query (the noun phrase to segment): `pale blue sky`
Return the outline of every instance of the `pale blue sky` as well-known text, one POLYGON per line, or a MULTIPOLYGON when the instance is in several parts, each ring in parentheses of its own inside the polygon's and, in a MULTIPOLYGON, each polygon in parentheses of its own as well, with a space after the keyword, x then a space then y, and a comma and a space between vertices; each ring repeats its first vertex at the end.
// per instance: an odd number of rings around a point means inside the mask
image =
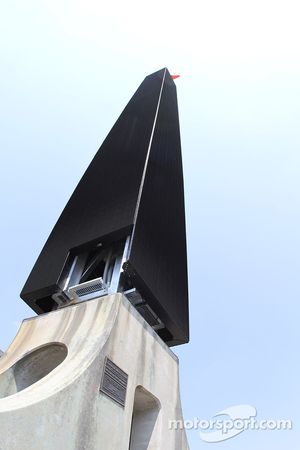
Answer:
POLYGON ((291 419, 295 425, 293 431, 245 432, 231 440, 217 444, 208 444, 201 441, 196 430, 188 433, 191 450, 214 448, 222 450, 298 450, 300 445, 299 422, 299 337, 300 213, 299 209, 300 167, 299 11, 297 1, 229 1, 142 2, 134 1, 103 3, 94 0, 10 1, 2 3, 0 16, 1 170, 1 281, 0 348, 5 349, 13 338, 21 320, 33 313, 19 298, 19 293, 36 258, 67 200, 90 161, 128 100, 145 76, 165 66, 173 73, 181 73, 177 81, 184 165, 190 289, 191 343, 174 350, 180 356, 182 401, 185 419, 197 417, 208 419, 220 410, 236 404, 247 403, 256 407, 260 418, 291 419))

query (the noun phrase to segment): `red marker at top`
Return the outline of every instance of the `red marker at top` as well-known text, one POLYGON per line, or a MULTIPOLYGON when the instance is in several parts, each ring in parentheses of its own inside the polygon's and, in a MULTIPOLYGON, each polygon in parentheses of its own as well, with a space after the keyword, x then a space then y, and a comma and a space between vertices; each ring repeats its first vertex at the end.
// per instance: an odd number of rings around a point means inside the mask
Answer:
POLYGON ((171 77, 173 80, 180 77, 180 75, 171 75, 171 77))

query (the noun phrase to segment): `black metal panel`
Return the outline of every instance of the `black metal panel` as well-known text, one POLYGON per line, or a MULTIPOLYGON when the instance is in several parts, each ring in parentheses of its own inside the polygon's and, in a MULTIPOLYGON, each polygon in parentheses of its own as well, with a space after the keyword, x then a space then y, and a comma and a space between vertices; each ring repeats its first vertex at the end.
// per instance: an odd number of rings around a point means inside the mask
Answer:
POLYGON ((170 345, 187 342, 189 338, 188 319, 188 292, 185 220, 183 180, 176 86, 167 71, 164 84, 148 162, 132 243, 127 270, 135 280, 135 284, 147 296, 149 304, 163 322, 171 336, 167 340, 170 345))
POLYGON ((180 137, 176 88, 168 70, 164 69, 147 77, 133 96, 104 142, 75 190, 48 239, 20 295, 38 313, 50 311, 57 306, 51 296, 63 287, 58 285, 69 254, 81 253, 101 242, 108 248, 115 242, 132 234, 129 257, 124 266, 124 286, 138 289, 143 301, 137 308, 169 346, 187 342, 189 338, 188 295, 184 200, 180 137))
POLYGON ((67 257, 70 250, 86 246, 101 240, 117 239, 126 235, 132 227, 138 194, 147 151, 151 133, 164 71, 162 70, 147 77, 136 92, 126 107, 99 150, 76 188, 47 241, 21 293, 21 297, 38 313, 51 309, 47 304, 48 300, 44 298, 53 294, 58 290, 58 280, 67 257))

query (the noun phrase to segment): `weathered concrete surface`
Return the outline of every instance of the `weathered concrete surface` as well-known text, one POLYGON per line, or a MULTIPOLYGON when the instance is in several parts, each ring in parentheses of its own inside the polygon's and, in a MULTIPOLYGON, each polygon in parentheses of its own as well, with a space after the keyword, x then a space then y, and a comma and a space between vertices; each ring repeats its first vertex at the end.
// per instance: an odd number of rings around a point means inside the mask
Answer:
POLYGON ((182 420, 179 390, 177 358, 135 310, 124 296, 116 294, 72 306, 47 314, 24 320, 15 339, 0 361, 0 450, 7 450, 152 450, 188 450, 185 432, 180 429, 169 429, 169 420, 182 420), (99 391, 106 356, 128 374, 127 396, 124 408, 99 391))

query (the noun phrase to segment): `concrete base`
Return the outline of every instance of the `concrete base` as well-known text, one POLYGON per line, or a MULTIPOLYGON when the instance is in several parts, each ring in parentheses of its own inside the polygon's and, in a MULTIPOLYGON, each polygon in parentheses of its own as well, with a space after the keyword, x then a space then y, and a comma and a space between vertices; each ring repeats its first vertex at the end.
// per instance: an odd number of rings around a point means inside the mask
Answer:
POLYGON ((187 450, 188 446, 184 430, 170 429, 169 420, 182 420, 179 390, 177 358, 136 311, 122 294, 115 294, 75 305, 33 318, 24 320, 15 339, 0 361, 0 450, 159 450, 187 450))

